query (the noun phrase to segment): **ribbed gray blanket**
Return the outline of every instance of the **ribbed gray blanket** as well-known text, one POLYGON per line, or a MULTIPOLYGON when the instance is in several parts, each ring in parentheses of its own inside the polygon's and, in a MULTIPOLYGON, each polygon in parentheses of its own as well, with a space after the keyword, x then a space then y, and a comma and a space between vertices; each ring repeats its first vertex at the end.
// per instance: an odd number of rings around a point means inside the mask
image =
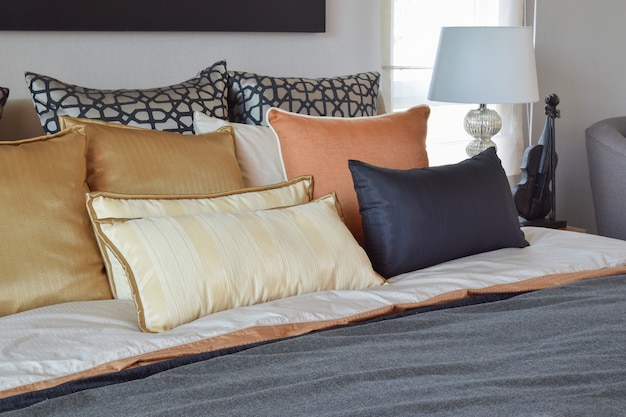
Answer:
POLYGON ((429 312, 324 331, 255 347, 244 351, 172 369, 139 380, 92 389, 41 402, 20 410, 8 412, 7 416, 408 416, 626 416, 626 276, 593 279, 560 287, 523 294, 501 301, 429 312))

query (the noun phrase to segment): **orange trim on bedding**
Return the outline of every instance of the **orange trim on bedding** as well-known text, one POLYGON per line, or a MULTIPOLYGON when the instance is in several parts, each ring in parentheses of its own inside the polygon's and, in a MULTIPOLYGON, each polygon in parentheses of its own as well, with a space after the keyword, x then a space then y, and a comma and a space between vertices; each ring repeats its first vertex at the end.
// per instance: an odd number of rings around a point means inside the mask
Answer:
POLYGON ((626 274, 626 265, 616 267, 568 273, 546 275, 508 284, 500 284, 478 289, 463 289, 447 292, 420 302, 413 303, 393 304, 342 318, 324 321, 252 327, 175 347, 165 349, 107 363, 85 371, 61 377, 13 388, 0 392, 0 398, 6 398, 15 395, 49 388, 80 379, 106 374, 194 354, 285 338, 363 321, 416 308, 431 306, 457 301, 479 295, 515 292, 533 291, 600 277, 622 274, 626 274))

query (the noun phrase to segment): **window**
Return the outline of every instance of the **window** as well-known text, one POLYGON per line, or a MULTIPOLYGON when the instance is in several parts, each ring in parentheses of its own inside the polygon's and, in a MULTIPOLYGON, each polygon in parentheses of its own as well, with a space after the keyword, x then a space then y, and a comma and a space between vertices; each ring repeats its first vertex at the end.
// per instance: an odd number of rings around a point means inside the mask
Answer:
MULTIPOLYGON (((427 144, 431 166, 457 162, 466 158, 465 147, 470 138, 463 128, 463 120, 467 111, 478 106, 474 105, 428 102, 427 97, 441 26, 468 26, 521 25, 524 21, 524 0, 384 0, 383 5, 383 73, 382 90, 388 111, 396 111, 420 104, 428 104, 432 109, 430 118, 427 144)), ((498 145, 498 153, 509 175, 518 174, 524 147, 523 135, 522 106, 496 106, 503 120, 502 130, 494 139, 498 145)))

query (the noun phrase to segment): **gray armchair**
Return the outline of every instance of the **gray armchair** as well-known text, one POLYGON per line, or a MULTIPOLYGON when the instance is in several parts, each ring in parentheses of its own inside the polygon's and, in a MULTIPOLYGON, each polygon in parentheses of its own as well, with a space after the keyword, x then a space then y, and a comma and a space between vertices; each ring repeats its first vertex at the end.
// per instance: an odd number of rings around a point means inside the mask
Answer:
POLYGON ((586 129, 586 142, 590 177, 597 229, 598 234, 626 240, 626 116, 603 120, 597 122, 586 129))

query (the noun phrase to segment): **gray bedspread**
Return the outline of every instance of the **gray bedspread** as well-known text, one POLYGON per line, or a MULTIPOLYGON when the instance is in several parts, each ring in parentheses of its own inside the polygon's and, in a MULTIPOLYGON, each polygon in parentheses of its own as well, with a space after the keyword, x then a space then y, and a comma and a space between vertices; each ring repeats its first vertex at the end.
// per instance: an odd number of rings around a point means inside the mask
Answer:
POLYGON ((594 279, 565 286, 523 294, 501 301, 429 312, 324 331, 255 347, 244 351, 172 369, 138 380, 84 391, 42 402, 5 415, 54 416, 427 416, 626 416, 626 276, 594 279))

